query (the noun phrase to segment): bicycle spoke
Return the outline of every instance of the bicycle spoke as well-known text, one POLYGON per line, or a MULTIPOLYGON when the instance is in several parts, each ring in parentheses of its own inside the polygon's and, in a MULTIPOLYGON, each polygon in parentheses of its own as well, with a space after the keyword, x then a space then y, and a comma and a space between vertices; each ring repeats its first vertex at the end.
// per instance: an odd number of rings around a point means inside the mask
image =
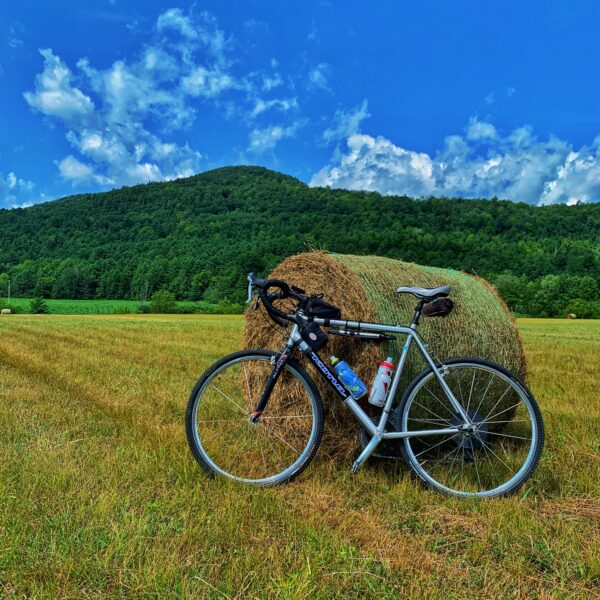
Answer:
POLYGON ((512 386, 509 385, 506 390, 498 400, 491 410, 488 413, 484 419, 484 421, 485 421, 506 395, 507 393, 513 389, 512 386))
POLYGON ((226 419, 219 419, 201 420, 196 421, 199 423, 206 423, 227 422, 245 422, 247 421, 247 417, 240 417, 242 418, 226 419))
POLYGON ((496 471, 493 467, 493 464, 490 459, 489 454, 482 440, 482 447, 485 453, 487 460, 488 464, 492 466, 492 469, 494 477, 496 481, 499 481, 496 471))
MULTIPOLYGON (((521 402, 519 402, 497 413, 491 417, 489 418, 492 418, 500 415, 510 410, 519 406, 520 406, 521 402)), ((488 422, 486 417, 483 422, 488 422)))
POLYGON ((528 438, 502 433, 488 431, 487 433, 491 435, 506 437, 510 438, 523 440, 527 441, 531 441, 532 438, 528 438))
POLYGON ((288 415, 286 416, 261 416, 260 419, 263 420, 271 420, 292 419, 299 419, 312 418, 312 415, 288 415))
MULTIPOLYGON (((451 469, 454 465, 460 453, 461 447, 463 446, 457 446, 457 451, 454 457, 450 466, 451 469)), ((464 453, 464 449, 463 447, 463 451, 464 453)))
POLYGON ((475 414, 477 414, 482 406, 485 398, 493 380, 493 373, 491 373, 490 376, 490 380, 486 389, 480 401, 476 410, 475 409, 475 414))
POLYGON ((245 369, 246 365, 242 365, 241 369, 244 375, 244 379, 246 383, 246 396, 248 399, 246 402, 247 406, 246 407, 247 412, 251 412, 253 407, 252 406, 252 391, 250 388, 250 382, 248 379, 248 372, 246 368, 245 369))
POLYGON ((291 449, 296 453, 299 454, 298 450, 295 448, 289 443, 284 439, 275 431, 269 426, 265 423, 265 427, 270 431, 283 443, 291 449))
POLYGON ((213 435, 207 438, 204 434, 202 437, 202 445, 205 446, 211 442, 213 440, 221 437, 221 433, 222 432, 218 431, 211 434, 213 435))
POLYGON ((451 450, 445 455, 440 459, 437 460, 432 462, 437 462, 438 464, 442 464, 447 458, 456 452, 460 449, 460 446, 456 446, 455 448, 451 450))
POLYGON ((472 394, 475 380, 476 375, 476 371, 474 369, 473 374, 473 376, 471 384, 466 412, 468 413, 471 401, 472 394))
POLYGON ((485 448, 495 456, 501 462, 505 465, 508 470, 512 472, 513 471, 509 465, 493 451, 493 448, 484 441, 482 439, 482 444, 484 448, 485 448))
POLYGON ((477 454, 478 453, 474 452, 472 454, 478 482, 478 491, 481 491, 481 481, 479 471, 477 464, 477 454))
MULTIPOLYGON (((448 410, 448 407, 444 404, 443 404, 441 400, 426 387, 425 386, 426 391, 437 401, 440 406, 445 409, 448 410)), ((449 411, 451 414, 452 416, 452 413, 453 412, 449 411)))
POLYGON ((449 422, 442 419, 434 420, 435 419, 415 418, 410 418, 407 420, 414 421, 423 423, 427 423, 435 425, 440 425, 441 427, 439 428, 445 428, 445 427, 449 422), (441 422, 439 421, 443 421, 443 423, 441 422))
POLYGON ((237 407, 238 407, 240 411, 244 414, 246 414, 246 411, 238 404, 216 386, 214 386, 214 389, 233 404, 237 407))
POLYGON ((296 400, 292 400, 292 401, 278 408, 278 410, 283 411, 291 407, 297 403, 296 400))
POLYGON ((458 373, 457 378, 458 385, 461 398, 461 406, 464 406, 464 396, 462 390, 461 382, 460 373, 458 373))
POLYGON ((492 421, 486 420, 488 421, 481 421, 478 423, 493 424, 497 424, 518 423, 528 423, 531 421, 525 420, 514 419, 510 420, 492 421))
POLYGON ((428 412, 433 415, 437 418, 443 421, 447 424, 449 425, 450 423, 450 421, 442 418, 442 417, 438 415, 431 410, 420 404, 416 402, 415 401, 416 404, 428 412))
POLYGON ((415 458, 417 458, 421 455, 432 450, 437 447, 444 443, 448 442, 455 438, 455 437, 460 434, 456 433, 449 438, 450 439, 445 439, 440 442, 437 443, 433 446, 431 446, 427 448, 415 456, 415 458))

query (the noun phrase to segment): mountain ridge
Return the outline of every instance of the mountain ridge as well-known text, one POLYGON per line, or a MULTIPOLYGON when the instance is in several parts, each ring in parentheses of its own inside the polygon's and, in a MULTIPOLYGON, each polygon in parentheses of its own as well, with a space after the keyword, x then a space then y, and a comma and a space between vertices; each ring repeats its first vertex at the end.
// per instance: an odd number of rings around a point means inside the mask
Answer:
MULTIPOLYGON (((345 253, 374 254, 479 273, 497 283, 508 280, 522 289, 521 296, 527 296, 526 285, 541 280, 548 276, 590 278, 596 290, 600 268, 600 205, 538 207, 504 200, 430 198, 417 200, 404 196, 383 196, 377 193, 311 187, 291 176, 255 166, 224 167, 169 182, 156 182, 91 194, 78 194, 26 208, 0 211, 0 295, 9 278, 15 294, 78 298, 136 298, 161 288, 171 289, 179 298, 217 300, 223 297, 240 301, 246 271, 267 272, 285 256, 314 247, 345 253)), ((574 286, 566 278, 561 287, 574 286)))

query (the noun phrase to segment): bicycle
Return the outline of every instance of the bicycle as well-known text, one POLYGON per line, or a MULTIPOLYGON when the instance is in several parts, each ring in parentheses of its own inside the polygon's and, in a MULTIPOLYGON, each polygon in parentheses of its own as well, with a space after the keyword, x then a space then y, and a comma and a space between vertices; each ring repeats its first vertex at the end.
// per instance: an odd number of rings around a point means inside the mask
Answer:
POLYGON ((539 461, 544 441, 544 426, 537 402, 522 380, 501 366, 477 358, 458 358, 441 361, 434 360, 417 331, 421 316, 443 316, 452 310, 449 285, 436 288, 400 287, 395 291, 414 295, 418 301, 410 326, 393 325, 342 320, 339 309, 317 296, 307 296, 304 291, 281 280, 258 279, 252 272, 248 276, 248 304, 256 291, 255 311, 263 303, 269 317, 281 327, 292 327, 284 349, 280 352, 265 349, 236 352, 217 361, 201 376, 190 396, 186 412, 186 434, 194 458, 206 472, 249 484, 268 485, 288 483, 300 475, 313 459, 321 441, 324 420, 322 400, 314 382, 292 354, 299 349, 360 423, 367 439, 351 470, 355 474, 381 443, 400 443, 401 455, 421 482, 446 494, 467 497, 505 496, 519 489, 533 473, 539 461), (379 419, 372 420, 316 352, 329 340, 323 328, 330 334, 350 336, 357 339, 383 341, 402 334, 406 338, 379 419), (399 402, 394 404, 407 356, 414 343, 429 366, 406 387, 399 402), (273 303, 291 299, 295 306, 286 313, 273 303))

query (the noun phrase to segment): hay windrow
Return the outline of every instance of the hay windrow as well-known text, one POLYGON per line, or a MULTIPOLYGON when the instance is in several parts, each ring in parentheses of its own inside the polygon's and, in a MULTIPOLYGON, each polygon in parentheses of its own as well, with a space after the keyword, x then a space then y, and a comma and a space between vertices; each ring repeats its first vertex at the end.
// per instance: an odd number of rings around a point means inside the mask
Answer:
MULTIPOLYGON (((422 318, 419 333, 435 356, 441 360, 458 356, 488 359, 524 376, 526 367, 520 336, 508 309, 492 287, 482 279, 457 271, 414 264, 377 256, 358 256, 312 252, 289 257, 274 269, 268 276, 285 280, 306 290, 309 294, 322 293, 326 299, 342 309, 342 318, 394 324, 410 324, 416 303, 415 297, 408 294, 397 295, 395 289, 402 285, 432 287, 449 284, 453 287, 451 296, 455 304, 455 310, 446 318, 422 318)), ((389 354, 397 361, 403 342, 402 335, 392 342, 381 344, 330 336, 330 342, 320 353, 324 359, 333 354, 346 359, 369 386, 380 360, 389 354)), ((332 448, 350 450, 355 447, 356 422, 321 379, 314 375, 323 399, 328 420, 326 439, 332 448)), ((267 348, 280 350, 286 338, 285 331, 274 326, 262 310, 255 312, 246 312, 244 339, 246 348, 267 348)), ((403 378, 404 388, 426 365, 416 349, 412 349, 403 378)))

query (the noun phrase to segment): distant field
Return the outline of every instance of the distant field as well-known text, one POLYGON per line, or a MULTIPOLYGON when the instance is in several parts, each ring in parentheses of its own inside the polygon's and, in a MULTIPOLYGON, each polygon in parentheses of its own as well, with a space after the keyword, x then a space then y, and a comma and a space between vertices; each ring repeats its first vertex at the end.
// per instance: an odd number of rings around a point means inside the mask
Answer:
MULTIPOLYGON (((58 299, 47 299, 46 302, 49 308, 51 314, 77 315, 92 314, 112 314, 135 313, 137 308, 143 302, 134 300, 80 300, 58 299)), ((31 300, 30 298, 12 298, 11 305, 22 311, 28 311, 31 300)), ((201 306, 208 311, 216 306, 212 304, 204 302, 181 301, 177 303, 180 306, 201 306)))
POLYGON ((547 445, 537 473, 518 496, 494 501, 466 502, 421 489, 402 465, 373 462, 356 477, 350 476, 350 462, 334 462, 319 456, 295 484, 282 488, 254 489, 206 478, 190 457, 185 438, 183 416, 187 396, 197 377, 210 363, 241 345, 242 319, 238 316, 18 316, 0 319, 0 584, 1 597, 121 598, 126 597, 351 598, 397 596, 460 598, 593 598, 600 591, 600 400, 600 321, 519 320, 530 365, 530 384, 541 405, 547 428, 547 445))

